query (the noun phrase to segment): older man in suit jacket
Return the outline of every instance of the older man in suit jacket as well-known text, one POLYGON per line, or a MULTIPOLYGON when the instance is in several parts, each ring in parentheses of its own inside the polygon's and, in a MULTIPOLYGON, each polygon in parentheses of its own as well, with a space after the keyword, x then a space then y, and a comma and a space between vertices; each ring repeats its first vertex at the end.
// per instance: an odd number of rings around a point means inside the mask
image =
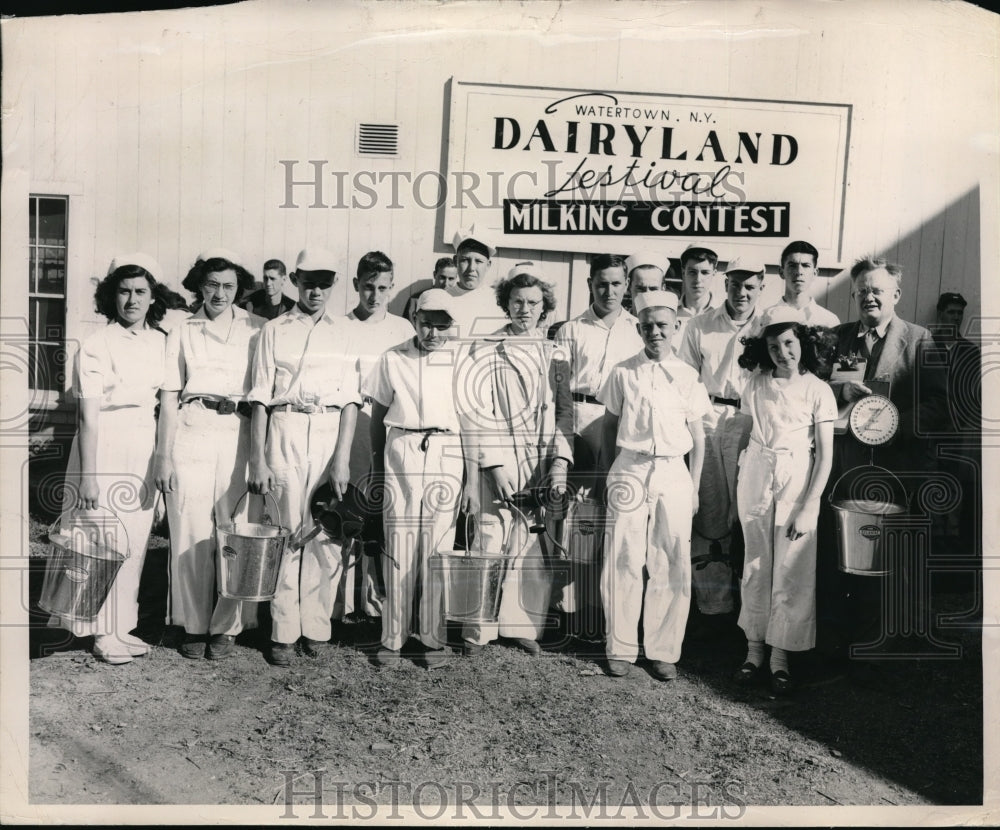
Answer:
MULTIPOLYGON (((831 487, 843 472, 873 462, 900 476, 908 493, 916 492, 924 476, 932 469, 927 433, 940 428, 947 404, 947 390, 927 354, 935 349, 929 330, 899 318, 894 311, 901 295, 901 267, 881 259, 864 256, 851 269, 852 290, 860 320, 835 327, 839 355, 855 355, 867 361, 863 381, 831 381, 839 403, 852 403, 873 392, 874 381, 889 382, 889 397, 899 410, 900 422, 896 437, 888 444, 871 449, 846 434, 835 441, 834 470, 830 477, 831 487)), ((871 629, 878 611, 877 582, 863 577, 837 577, 835 569, 836 553, 830 543, 821 549, 818 573, 818 596, 822 629, 823 617, 836 633, 830 638, 843 644, 879 634, 871 629), (845 606, 844 599, 850 593, 853 607, 845 606)), ((821 533, 820 538, 835 539, 831 517, 826 517, 829 533, 821 533)), ((880 621, 884 632, 888 621, 883 617, 880 621)))

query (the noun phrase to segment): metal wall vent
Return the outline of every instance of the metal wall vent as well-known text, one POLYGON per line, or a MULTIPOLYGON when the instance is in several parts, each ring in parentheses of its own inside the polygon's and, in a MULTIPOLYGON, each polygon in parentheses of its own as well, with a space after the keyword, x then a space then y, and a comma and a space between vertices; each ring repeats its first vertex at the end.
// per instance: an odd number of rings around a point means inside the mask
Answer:
POLYGON ((359 123, 357 131, 357 154, 364 156, 391 157, 398 156, 398 140, 399 126, 395 124, 385 124, 359 123))

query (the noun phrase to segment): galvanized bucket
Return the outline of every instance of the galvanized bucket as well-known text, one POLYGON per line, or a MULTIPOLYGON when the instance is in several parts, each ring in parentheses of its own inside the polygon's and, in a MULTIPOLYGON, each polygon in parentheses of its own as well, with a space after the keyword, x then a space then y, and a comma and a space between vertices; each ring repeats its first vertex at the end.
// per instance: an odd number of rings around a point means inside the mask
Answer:
MULTIPOLYGON (((498 623, 503 584, 509 564, 515 555, 511 550, 515 537, 512 524, 506 531, 500 551, 473 550, 467 545, 466 550, 439 550, 433 557, 432 570, 440 573, 442 578, 445 616, 449 620, 466 624, 498 623)), ((524 537, 527 542, 530 525, 522 512, 509 504, 512 514, 524 525, 525 532, 524 537)), ((469 540, 469 524, 472 516, 466 516, 466 539, 469 540)))
POLYGON ((218 525, 216 529, 216 555, 218 592, 222 597, 246 601, 266 601, 274 598, 281 561, 290 533, 289 528, 281 526, 279 512, 273 496, 269 495, 278 523, 274 524, 266 511, 260 523, 236 521, 236 516, 243 501, 249 494, 247 490, 237 503, 227 524, 218 525))
POLYGON ((838 561, 839 569, 845 573, 869 576, 881 576, 890 573, 884 542, 887 516, 897 516, 907 512, 907 501, 904 487, 896 476, 884 468, 872 466, 855 468, 844 473, 831 489, 828 499, 837 520, 838 561), (844 477, 858 470, 882 470, 898 484, 902 493, 902 504, 889 500, 893 497, 890 491, 878 482, 873 482, 860 494, 861 498, 835 498, 836 491, 844 477))
POLYGON ((607 513, 604 505, 590 500, 570 500, 563 528, 563 540, 562 545, 565 549, 569 560, 580 563, 597 563, 601 561, 608 529, 607 513))
POLYGON ((127 532, 119 517, 111 510, 102 507, 111 515, 91 515, 88 510, 86 517, 65 531, 61 530, 63 517, 76 510, 66 510, 49 528, 50 549, 45 571, 39 606, 43 610, 72 621, 88 623, 95 619, 109 594, 120 567, 128 557, 129 546, 127 532))

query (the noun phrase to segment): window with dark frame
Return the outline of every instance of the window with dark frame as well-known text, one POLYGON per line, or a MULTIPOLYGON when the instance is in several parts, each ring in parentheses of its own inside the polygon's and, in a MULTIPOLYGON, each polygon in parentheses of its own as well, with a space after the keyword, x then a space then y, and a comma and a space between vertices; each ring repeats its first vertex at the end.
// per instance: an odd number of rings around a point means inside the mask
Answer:
POLYGON ((68 196, 30 195, 29 203, 29 389, 60 392, 64 387, 65 367, 66 269, 67 258, 68 196))

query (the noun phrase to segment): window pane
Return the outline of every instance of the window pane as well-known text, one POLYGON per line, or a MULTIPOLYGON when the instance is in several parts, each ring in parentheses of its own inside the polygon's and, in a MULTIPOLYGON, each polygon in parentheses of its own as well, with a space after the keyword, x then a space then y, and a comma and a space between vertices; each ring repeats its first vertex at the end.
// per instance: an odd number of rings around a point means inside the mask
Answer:
POLYGON ((29 250, 29 292, 37 292, 36 273, 36 260, 37 262, 36 248, 32 247, 29 250))
POLYGON ((65 289, 65 249, 56 249, 38 248, 39 266, 37 292, 42 293, 48 293, 63 294, 65 289))
POLYGON ((31 343, 29 350, 29 367, 31 382, 31 388, 37 390, 60 390, 64 387, 65 375, 64 347, 60 345, 38 344, 31 343))
POLYGON ((37 330, 29 336, 34 339, 42 341, 55 341, 60 342, 64 339, 65 317, 64 301, 60 299, 31 299, 31 303, 37 307, 37 315, 33 313, 32 318, 37 320, 37 330))
POLYGON ((57 245, 66 246, 66 213, 67 201, 62 199, 40 198, 39 203, 38 234, 39 234, 38 244, 49 245, 57 245))
POLYGON ((36 223, 37 203, 38 201, 36 197, 29 197, 29 238, 31 244, 35 244, 36 240, 37 228, 36 223))

